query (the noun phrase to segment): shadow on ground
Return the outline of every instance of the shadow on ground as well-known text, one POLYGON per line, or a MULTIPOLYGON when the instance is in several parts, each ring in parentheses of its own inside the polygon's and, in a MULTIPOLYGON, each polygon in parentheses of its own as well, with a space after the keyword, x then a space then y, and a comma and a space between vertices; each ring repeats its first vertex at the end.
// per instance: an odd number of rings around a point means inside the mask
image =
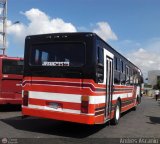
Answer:
POLYGON ((160 100, 158 100, 158 103, 160 107, 160 100))
MULTIPOLYGON (((107 124, 97 125, 87 125, 74 123, 59 121, 54 120, 46 119, 39 118, 29 117, 22 119, 21 115, 17 117, 13 117, 4 119, 1 119, 1 121, 15 128, 20 130, 33 132, 47 134, 53 135, 66 137, 73 138, 85 138, 99 131, 108 126, 110 126, 110 122, 105 123, 107 124)), ((126 115, 128 113, 132 111, 133 110, 130 110, 122 114, 122 117, 126 115)), ((112 125, 111 125, 111 126, 115 127, 112 125)))
POLYGON ((39 133, 48 134, 60 136, 76 138, 83 138, 88 137, 88 136, 93 134, 99 131, 108 125, 110 125, 107 123, 103 125, 95 125, 89 126, 91 125, 85 125, 73 123, 60 121, 45 119, 36 118, 30 117, 23 119, 22 118, 20 115, 19 117, 15 117, 6 119, 1 119, 1 121, 6 123, 17 129, 23 130, 26 131, 36 132, 39 133))
POLYGON ((21 105, 0 105, 0 112, 12 112, 21 111, 21 105))
POLYGON ((160 124, 160 117, 149 116, 145 116, 149 118, 149 119, 151 121, 146 123, 153 124, 160 124))

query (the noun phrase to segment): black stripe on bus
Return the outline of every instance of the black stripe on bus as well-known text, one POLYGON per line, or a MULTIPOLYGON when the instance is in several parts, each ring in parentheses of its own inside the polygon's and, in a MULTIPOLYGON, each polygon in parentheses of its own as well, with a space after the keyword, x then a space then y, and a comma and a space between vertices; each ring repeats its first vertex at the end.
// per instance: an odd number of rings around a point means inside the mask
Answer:
POLYGON ((100 108, 96 108, 95 111, 104 110, 106 108, 104 107, 98 107, 100 108))
POLYGON ((104 114, 105 111, 103 110, 101 111, 95 112, 95 116, 97 116, 103 114, 104 114))
POLYGON ((134 90, 129 88, 127 89, 128 88, 122 89, 124 88, 117 88, 119 89, 114 88, 113 91, 131 91, 134 90))
POLYGON ((131 99, 131 100, 122 101, 122 107, 123 107, 130 104, 134 102, 135 99, 131 99))

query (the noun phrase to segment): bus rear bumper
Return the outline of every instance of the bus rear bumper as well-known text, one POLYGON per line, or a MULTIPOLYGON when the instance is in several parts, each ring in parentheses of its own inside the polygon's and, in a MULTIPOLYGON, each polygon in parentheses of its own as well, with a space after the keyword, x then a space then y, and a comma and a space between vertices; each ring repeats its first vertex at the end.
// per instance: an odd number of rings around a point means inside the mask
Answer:
POLYGON ((51 119, 58 120, 73 122, 78 123, 87 124, 91 124, 89 125, 95 124, 95 119, 94 115, 79 114, 75 114, 69 113, 61 112, 46 110, 35 109, 26 107, 23 106, 22 109, 22 115, 25 115, 38 117, 51 119))

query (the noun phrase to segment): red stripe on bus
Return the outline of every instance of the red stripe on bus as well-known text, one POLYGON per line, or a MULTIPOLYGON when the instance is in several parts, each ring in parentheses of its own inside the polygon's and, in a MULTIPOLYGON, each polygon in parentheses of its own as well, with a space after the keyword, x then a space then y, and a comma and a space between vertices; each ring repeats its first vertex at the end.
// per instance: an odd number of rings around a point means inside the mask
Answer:
POLYGON ((23 90, 28 91, 34 91, 45 92, 56 93, 71 94, 85 95, 94 96, 101 96, 107 94, 104 92, 92 92, 90 89, 86 88, 80 89, 82 88, 68 87, 52 86, 54 87, 50 86, 34 85, 31 86, 27 85, 24 88, 23 86, 23 90))
POLYGON ((132 106, 133 108, 135 104, 133 103, 128 105, 127 105, 123 107, 121 107, 121 112, 124 112, 132 108, 132 106))
POLYGON ((100 104, 95 104, 95 109, 101 108, 106 106, 106 104, 104 103, 98 103, 100 104))
POLYGON ((101 116, 96 116, 95 119, 95 123, 98 124, 103 124, 104 122, 104 118, 105 120, 104 115, 99 115, 101 116))
POLYGON ((32 77, 32 79, 30 77, 26 77, 23 81, 23 83, 27 83, 26 82, 30 83, 32 81, 33 83, 35 82, 41 84, 46 83, 50 84, 51 83, 61 85, 69 85, 78 86, 79 84, 79 86, 83 85, 81 86, 86 85, 90 85, 90 87, 92 87, 96 89, 96 88, 105 89, 106 87, 106 85, 102 84, 104 85, 100 84, 96 84, 93 80, 89 80, 83 79, 84 80, 79 79, 75 79, 59 78, 50 78, 44 77, 46 78, 40 77, 41 78, 36 77, 32 77))
POLYGON ((121 89, 125 88, 123 89, 128 88, 133 89, 134 87, 135 86, 131 86, 119 85, 114 85, 114 88, 119 89, 120 88, 121 89))

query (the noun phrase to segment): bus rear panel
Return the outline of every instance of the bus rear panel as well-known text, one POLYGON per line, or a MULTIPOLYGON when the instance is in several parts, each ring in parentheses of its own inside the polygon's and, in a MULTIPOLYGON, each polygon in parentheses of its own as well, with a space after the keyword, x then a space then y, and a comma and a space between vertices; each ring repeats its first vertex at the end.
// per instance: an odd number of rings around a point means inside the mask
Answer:
POLYGON ((21 85, 23 76, 23 60, 21 58, 17 58, 4 56, 0 56, 0 64, 1 68, 0 73, 0 104, 21 104, 22 102, 22 89, 21 85))

